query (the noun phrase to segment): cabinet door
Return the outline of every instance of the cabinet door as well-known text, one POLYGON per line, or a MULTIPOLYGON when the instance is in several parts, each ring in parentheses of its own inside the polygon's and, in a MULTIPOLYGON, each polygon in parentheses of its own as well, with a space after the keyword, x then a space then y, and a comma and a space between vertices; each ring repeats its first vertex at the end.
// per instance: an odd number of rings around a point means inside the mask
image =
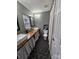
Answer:
POLYGON ((32 36, 31 41, 33 48, 35 45, 35 40, 32 36))
POLYGON ((32 51, 33 47, 32 40, 31 38, 28 42, 31 49, 32 51))
POLYGON ((38 31, 35 35, 35 43, 38 39, 39 37, 39 33, 38 31))
POLYGON ((20 47, 20 51, 19 49, 17 53, 18 59, 27 59, 27 50, 26 52, 24 45, 21 49, 20 47))
POLYGON ((35 44, 35 39, 33 38, 31 38, 28 42, 32 50, 34 48, 35 44))
POLYGON ((29 42, 27 42, 24 46, 26 51, 27 51, 29 57, 30 51, 31 53, 31 48, 29 44, 29 42))

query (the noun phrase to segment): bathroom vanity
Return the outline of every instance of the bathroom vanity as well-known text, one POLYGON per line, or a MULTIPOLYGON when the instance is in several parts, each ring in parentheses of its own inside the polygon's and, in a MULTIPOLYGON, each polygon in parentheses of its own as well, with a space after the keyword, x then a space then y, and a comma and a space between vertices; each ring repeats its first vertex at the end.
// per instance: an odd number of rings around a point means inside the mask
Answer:
POLYGON ((40 29, 37 27, 33 27, 33 29, 26 34, 27 33, 23 34, 22 33, 17 35, 17 55, 18 59, 27 59, 31 52, 35 46, 35 42, 38 40, 39 34, 40 29))

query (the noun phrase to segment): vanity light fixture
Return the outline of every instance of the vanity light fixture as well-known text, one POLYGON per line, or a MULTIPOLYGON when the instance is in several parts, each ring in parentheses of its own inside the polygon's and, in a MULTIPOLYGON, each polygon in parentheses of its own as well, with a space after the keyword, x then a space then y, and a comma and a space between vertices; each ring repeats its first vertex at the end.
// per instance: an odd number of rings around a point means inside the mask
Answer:
POLYGON ((38 14, 33 15, 36 17, 34 18, 38 18, 42 15, 38 14))

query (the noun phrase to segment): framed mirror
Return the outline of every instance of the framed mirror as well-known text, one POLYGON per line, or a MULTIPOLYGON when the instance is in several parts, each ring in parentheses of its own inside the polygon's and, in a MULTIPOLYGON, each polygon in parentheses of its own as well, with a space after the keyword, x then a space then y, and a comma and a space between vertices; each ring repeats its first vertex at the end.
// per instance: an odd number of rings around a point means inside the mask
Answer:
POLYGON ((27 30, 31 28, 31 20, 29 16, 25 15, 23 15, 23 20, 25 29, 27 30))

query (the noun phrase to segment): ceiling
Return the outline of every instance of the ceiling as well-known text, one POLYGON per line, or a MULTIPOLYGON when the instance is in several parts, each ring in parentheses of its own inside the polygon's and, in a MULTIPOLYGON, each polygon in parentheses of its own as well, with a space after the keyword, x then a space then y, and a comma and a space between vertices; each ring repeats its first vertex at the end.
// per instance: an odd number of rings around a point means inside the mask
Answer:
POLYGON ((36 13, 42 12, 49 11, 53 2, 53 0, 18 0, 19 2, 31 11, 31 12, 36 13))

